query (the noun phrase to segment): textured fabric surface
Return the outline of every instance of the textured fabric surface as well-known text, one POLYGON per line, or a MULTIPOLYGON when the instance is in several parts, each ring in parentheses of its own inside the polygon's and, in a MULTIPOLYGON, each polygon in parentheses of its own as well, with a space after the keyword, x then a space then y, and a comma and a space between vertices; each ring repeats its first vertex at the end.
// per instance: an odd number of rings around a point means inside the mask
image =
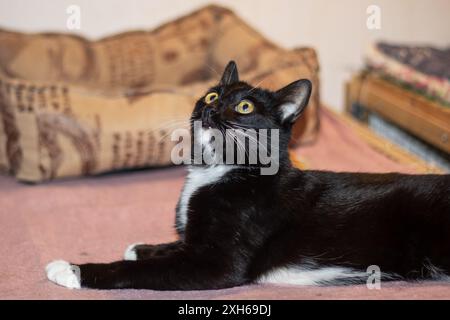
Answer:
MULTIPOLYGON (((182 292, 178 291, 128 290, 101 291, 97 290, 71 290, 57 286, 46 279, 44 268, 50 260, 63 259, 75 262, 105 262, 121 259, 125 249, 129 244, 137 242, 158 243, 174 240, 176 236, 173 229, 174 211, 185 173, 184 167, 112 174, 95 177, 62 180, 36 185, 22 184, 7 176, 0 176, 0 299, 25 298, 40 299, 243 299, 383 299, 450 298, 450 284, 436 282, 414 283, 382 283, 382 290, 368 290, 364 285, 345 287, 325 287, 254 285, 223 290, 182 292)), ((355 135, 351 129, 325 111, 321 119, 323 126, 316 144, 294 150, 312 168, 354 171, 386 172, 390 171, 413 172, 412 168, 401 165, 372 149, 355 135)))
POLYGON ((370 46, 366 57, 368 67, 381 74, 411 89, 429 97, 447 107, 450 107, 450 49, 439 49, 431 47, 425 47, 398 45, 389 44, 381 42, 370 46))
POLYGON ((439 78, 450 80, 450 49, 440 49, 428 46, 408 46, 391 44, 380 42, 377 46, 383 53, 395 59, 401 63, 408 65, 417 70, 425 74, 439 78))
POLYGON ((311 79, 313 86, 311 102, 304 116, 294 127, 294 143, 313 139, 318 128, 319 87, 318 60, 313 49, 307 48, 285 50, 270 42, 227 9, 215 6, 209 6, 163 25, 152 31, 137 31, 119 34, 96 41, 65 34, 29 34, 0 30, 0 169, 8 169, 22 181, 42 181, 59 177, 87 175, 119 169, 165 165, 171 164, 169 151, 174 144, 170 139, 170 131, 188 119, 196 101, 212 84, 216 84, 225 65, 232 59, 237 62, 243 80, 270 89, 277 89, 301 78, 311 79))

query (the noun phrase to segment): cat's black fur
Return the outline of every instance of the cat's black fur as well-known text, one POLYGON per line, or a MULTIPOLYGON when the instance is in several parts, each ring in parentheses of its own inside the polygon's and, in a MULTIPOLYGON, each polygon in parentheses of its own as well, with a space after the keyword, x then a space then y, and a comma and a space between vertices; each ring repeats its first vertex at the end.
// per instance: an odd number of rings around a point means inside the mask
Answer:
MULTIPOLYGON (((378 265, 384 275, 381 279, 435 279, 450 273, 450 175, 425 175, 346 173, 318 171, 301 171, 290 164, 287 149, 292 124, 307 104, 311 90, 310 81, 300 80, 277 92, 263 90, 239 81, 236 66, 232 61, 226 68, 220 84, 212 89, 220 95, 214 106, 207 105, 201 97, 196 106, 191 119, 204 121, 207 125, 220 127, 224 121, 247 127, 280 129, 280 169, 276 175, 261 175, 257 166, 242 165, 228 171, 215 182, 200 187, 189 199, 184 223, 179 203, 176 226, 181 240, 169 244, 155 245, 138 245, 135 249, 138 261, 121 261, 105 264, 78 264, 81 276, 81 287, 106 289, 123 288, 144 288, 162 290, 186 290, 227 288, 251 283, 277 268, 297 266, 298 271, 340 267, 346 270, 346 276, 318 279, 315 284, 363 281, 367 280, 366 269, 371 265, 378 265), (239 115, 231 108, 243 98, 249 99, 255 103, 255 112, 249 115, 239 115), (280 107, 293 101, 298 108, 282 120, 280 107)), ((208 170, 204 164, 191 170, 208 170)))

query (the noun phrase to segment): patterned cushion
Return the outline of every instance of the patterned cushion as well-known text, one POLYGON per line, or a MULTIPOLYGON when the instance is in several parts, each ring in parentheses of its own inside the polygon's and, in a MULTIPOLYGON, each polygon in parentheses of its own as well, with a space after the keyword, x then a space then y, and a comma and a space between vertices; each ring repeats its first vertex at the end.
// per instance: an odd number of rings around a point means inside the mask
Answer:
POLYGON ((425 47, 398 45, 394 45, 382 42, 373 44, 369 47, 366 58, 366 63, 369 69, 407 88, 422 94, 446 107, 450 107, 450 49, 439 49, 431 47, 425 47))
POLYGON ((313 83, 314 88, 310 106, 301 120, 295 125, 293 143, 313 139, 318 125, 319 92, 318 63, 314 50, 307 48, 288 50, 277 47, 247 25, 229 10, 215 6, 209 6, 148 32, 142 31, 124 33, 96 41, 90 41, 77 36, 61 34, 26 34, 0 30, 0 169, 8 170, 22 181, 38 182, 59 177, 93 174, 120 169, 170 165, 170 151, 175 142, 170 141, 170 130, 186 124, 196 100, 210 86, 215 83, 227 62, 233 58, 238 64, 243 80, 268 88, 275 89, 299 78, 309 78, 313 83))

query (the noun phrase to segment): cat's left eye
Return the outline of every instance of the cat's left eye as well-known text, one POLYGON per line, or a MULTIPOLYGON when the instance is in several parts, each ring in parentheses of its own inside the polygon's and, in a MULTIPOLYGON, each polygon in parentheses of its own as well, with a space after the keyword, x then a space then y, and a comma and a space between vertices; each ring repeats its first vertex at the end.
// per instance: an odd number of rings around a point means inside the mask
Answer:
POLYGON ((247 100, 243 100, 235 107, 235 111, 242 114, 248 114, 254 111, 254 105, 251 101, 247 100))
POLYGON ((207 94, 204 100, 207 104, 209 104, 213 102, 218 99, 218 94, 215 92, 211 92, 207 94))

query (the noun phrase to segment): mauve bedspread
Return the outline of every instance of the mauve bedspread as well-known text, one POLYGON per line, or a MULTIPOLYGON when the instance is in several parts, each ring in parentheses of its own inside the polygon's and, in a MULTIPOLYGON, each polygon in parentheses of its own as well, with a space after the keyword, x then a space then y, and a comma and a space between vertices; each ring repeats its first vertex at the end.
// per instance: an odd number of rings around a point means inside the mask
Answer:
MULTIPOLYGON (((402 282, 382 283, 382 290, 368 290, 365 285, 345 287, 314 287, 254 285, 224 290, 182 292, 178 291, 160 292, 149 290, 117 290, 109 291, 87 290, 68 290, 47 281, 43 268, 49 261, 60 258, 75 262, 105 262, 120 259, 127 245, 134 242, 158 243, 175 239, 175 234, 172 228, 174 217, 174 209, 185 175, 184 168, 176 168, 105 175, 100 177, 73 179, 32 186, 19 183, 10 177, 0 175, 0 299, 330 299, 379 299, 450 298, 450 284, 437 282, 407 284, 402 282)), ((328 112, 322 113, 322 130, 316 144, 295 150, 311 168, 353 171, 392 171, 413 172, 413 168, 398 164, 372 149, 345 125, 341 123, 328 112)))

